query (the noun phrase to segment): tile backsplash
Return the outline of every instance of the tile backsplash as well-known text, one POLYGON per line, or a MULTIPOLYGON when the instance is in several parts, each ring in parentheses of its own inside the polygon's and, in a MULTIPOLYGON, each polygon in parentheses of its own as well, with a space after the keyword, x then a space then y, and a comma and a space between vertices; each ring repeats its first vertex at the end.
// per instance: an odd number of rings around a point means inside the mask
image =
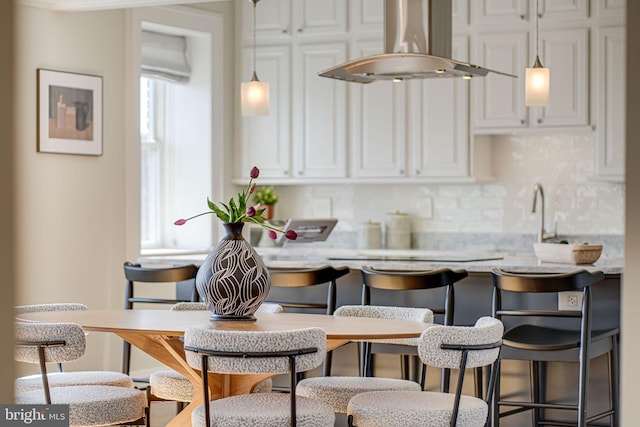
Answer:
POLYGON ((276 213, 279 218, 336 216, 340 222, 328 244, 355 248, 357 224, 371 220, 383 223, 387 212, 396 211, 406 212, 411 216, 412 247, 422 249, 487 248, 514 251, 520 246, 530 249, 540 225, 540 203, 533 214, 533 187, 536 182, 543 185, 545 197, 545 229, 552 231, 557 220, 557 233, 571 241, 596 243, 607 240, 607 249, 614 255, 622 252, 622 237, 624 233, 624 184, 605 182, 589 179, 594 175, 595 135, 591 132, 563 132, 555 134, 506 135, 493 137, 492 145, 493 181, 464 184, 382 184, 283 186, 277 188, 281 196, 276 213))

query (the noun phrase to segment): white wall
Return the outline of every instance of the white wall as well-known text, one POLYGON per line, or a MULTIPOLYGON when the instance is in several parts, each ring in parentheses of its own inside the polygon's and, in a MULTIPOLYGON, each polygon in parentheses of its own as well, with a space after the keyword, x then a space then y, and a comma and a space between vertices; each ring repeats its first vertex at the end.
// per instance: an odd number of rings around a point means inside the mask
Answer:
MULTIPOLYGON (((122 307, 124 283, 122 268, 125 255, 124 221, 126 206, 124 198, 125 182, 123 171, 124 157, 124 12, 120 10, 100 12, 54 12, 17 5, 16 46, 17 56, 15 89, 16 133, 15 161, 16 177, 16 304, 75 301, 84 303, 95 309, 122 307), (36 152, 36 71, 37 67, 103 76, 103 155, 99 157, 42 153, 36 152)), ((119 368, 119 340, 107 334, 90 334, 87 353, 77 365, 83 366, 119 368), (106 352, 102 344, 113 343, 106 352)))

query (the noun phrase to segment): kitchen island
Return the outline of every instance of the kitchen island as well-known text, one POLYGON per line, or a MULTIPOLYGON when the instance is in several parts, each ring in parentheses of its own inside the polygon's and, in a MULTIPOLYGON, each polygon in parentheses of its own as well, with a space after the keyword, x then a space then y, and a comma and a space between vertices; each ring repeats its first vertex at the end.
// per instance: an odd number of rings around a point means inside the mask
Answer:
MULTIPOLYGON (((579 265, 542 262, 532 255, 518 255, 495 252, 388 251, 382 250, 311 249, 303 256, 297 256, 280 248, 256 248, 267 265, 273 267, 310 267, 329 264, 336 266, 350 266, 351 272, 337 281, 337 305, 360 304, 361 286, 360 266, 369 266, 380 269, 405 269, 428 270, 441 268, 464 269, 469 272, 468 277, 455 284, 455 306, 454 325, 471 325, 481 316, 491 315, 492 291, 493 287, 491 270, 496 267, 509 271, 521 273, 561 273, 583 269, 591 271, 599 270, 605 273, 605 280, 592 287, 593 302, 592 307, 594 329, 606 329, 620 326, 620 285, 624 262, 623 257, 609 258, 605 257, 590 265, 579 265)), ((548 366, 548 399, 564 399, 575 394, 577 383, 577 372, 574 364, 553 363, 548 366)), ((513 396, 522 395, 523 399, 528 399, 528 365, 525 361, 507 361, 502 364, 502 391, 513 396)), ((588 396, 590 410, 599 411, 608 404, 606 372, 607 361, 605 356, 594 360, 591 365, 591 385, 588 396)), ((430 306, 430 300, 418 291, 408 291, 395 294, 391 290, 382 295, 372 292, 372 304, 419 306, 430 306)), ((334 351, 332 375, 357 375, 357 357, 356 346, 348 345, 334 351)), ((180 254, 150 256, 139 258, 140 263, 152 265, 201 264, 207 253, 184 253, 180 254)), ((376 375, 398 377, 400 372, 400 359, 392 355, 378 355, 376 361, 376 375)), ((504 419, 501 423, 502 427, 521 427, 531 425, 531 417, 527 412, 504 419)), ((290 299, 291 290, 272 288, 268 299, 275 300, 290 299)), ((308 299, 315 291, 320 301, 326 297, 324 286, 319 286, 314 289, 309 288, 301 299, 308 299)), ((541 307, 558 307, 556 294, 545 296, 541 307)), ((435 390, 438 386, 438 375, 427 374, 428 388, 435 390)), ((442 322, 441 317, 436 314, 436 322, 442 322)), ((470 383, 467 392, 473 392, 470 383)))

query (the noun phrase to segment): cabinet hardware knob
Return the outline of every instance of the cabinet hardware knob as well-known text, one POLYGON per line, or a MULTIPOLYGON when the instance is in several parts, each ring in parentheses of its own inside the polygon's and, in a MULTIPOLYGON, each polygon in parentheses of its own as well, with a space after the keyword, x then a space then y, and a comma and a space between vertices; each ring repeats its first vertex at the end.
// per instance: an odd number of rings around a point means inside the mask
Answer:
POLYGON ((525 16, 526 17, 524 14, 520 14, 519 16, 521 20, 525 20, 525 16))
POLYGON ((416 169, 415 172, 416 175, 420 175, 420 170, 418 169, 416 169))
POLYGON ((304 176, 304 172, 302 171, 298 171, 298 175, 302 176, 303 174, 304 176))
POLYGON ((404 170, 402 169, 400 169, 399 172, 400 175, 403 175, 404 174, 404 170))
POLYGON ((538 124, 540 124, 544 121, 543 120, 542 118, 538 118, 537 120, 538 124))
POLYGON ((286 170, 284 170, 283 173, 285 175, 289 175, 288 171, 286 170))
POLYGON ((303 28, 298 28, 297 31, 298 33, 302 33, 303 32, 303 28))
POLYGON ((521 118, 520 123, 524 125, 525 124, 525 120, 523 118, 522 120, 521 118))
POLYGON ((283 34, 287 34, 288 32, 288 30, 287 29, 283 29, 282 32, 283 34))

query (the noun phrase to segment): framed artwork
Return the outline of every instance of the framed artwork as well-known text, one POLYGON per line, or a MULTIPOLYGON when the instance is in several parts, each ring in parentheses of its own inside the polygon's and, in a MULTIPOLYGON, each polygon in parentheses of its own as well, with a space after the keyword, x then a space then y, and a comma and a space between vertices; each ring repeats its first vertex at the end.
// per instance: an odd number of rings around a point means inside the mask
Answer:
POLYGON ((101 156, 102 150, 102 77, 90 75, 38 69, 37 73, 38 127, 37 133, 38 139, 37 148, 38 152, 74 154, 101 156))

